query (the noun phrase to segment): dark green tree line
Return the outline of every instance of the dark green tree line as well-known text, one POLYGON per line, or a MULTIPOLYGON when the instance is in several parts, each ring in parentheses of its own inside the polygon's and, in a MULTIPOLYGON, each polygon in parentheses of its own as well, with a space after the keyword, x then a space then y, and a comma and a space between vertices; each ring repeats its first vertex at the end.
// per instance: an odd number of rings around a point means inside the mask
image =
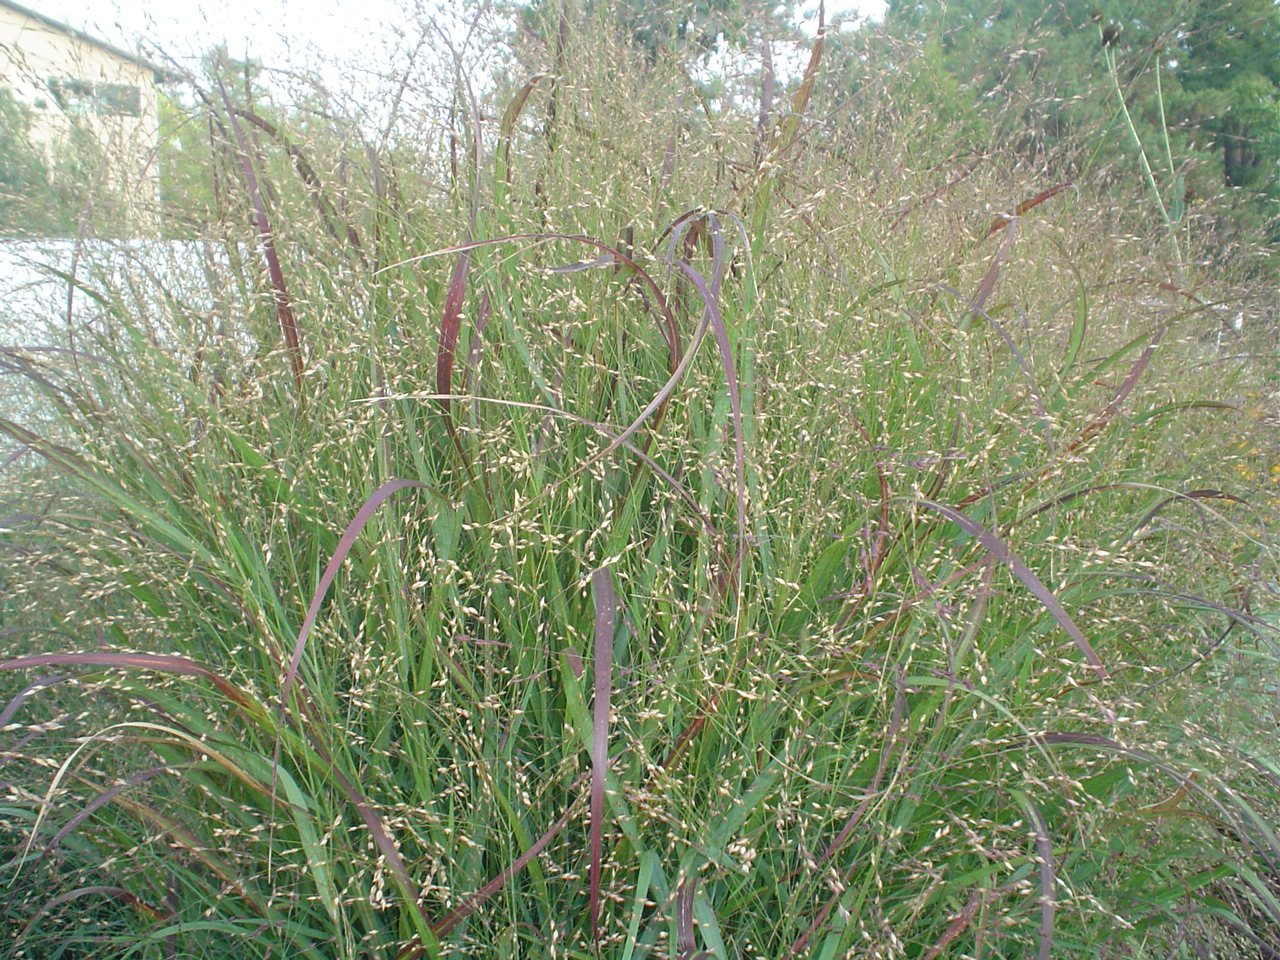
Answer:
POLYGON ((1123 132, 1114 90, 1118 84, 1139 140, 1152 156, 1167 159, 1160 166, 1161 187, 1180 209, 1183 199, 1229 190, 1241 194, 1237 218, 1256 228, 1274 216, 1280 199, 1280 10, 1273 0, 1125 0, 1100 6, 1093 0, 1063 0, 1050 6, 1028 0, 1003 0, 995 5, 981 0, 891 0, 885 20, 888 35, 920 39, 933 54, 933 67, 955 78, 969 97, 969 104, 993 122, 996 135, 1069 171, 1123 159, 1135 151, 1131 136, 1123 132))
POLYGON ((522 31, 542 36, 554 31, 562 12, 576 24, 583 19, 599 18, 616 25, 652 63, 665 51, 681 56, 710 54, 721 44, 740 46, 765 33, 775 37, 789 32, 786 26, 796 6, 796 0, 609 0, 588 0, 568 3, 564 0, 533 0, 517 6, 517 19, 522 31))

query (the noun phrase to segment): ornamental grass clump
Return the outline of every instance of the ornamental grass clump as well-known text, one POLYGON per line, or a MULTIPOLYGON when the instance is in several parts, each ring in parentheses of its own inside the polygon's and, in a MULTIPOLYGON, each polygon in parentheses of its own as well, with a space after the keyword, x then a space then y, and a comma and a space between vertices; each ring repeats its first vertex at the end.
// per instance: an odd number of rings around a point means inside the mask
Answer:
POLYGON ((39 415, 6 417, 0 546, 5 956, 704 958, 1179 955, 1266 956, 1280 923, 1280 758, 1260 730, 1276 723, 1273 518, 1217 454, 1258 367, 1214 354, 1211 304, 1251 296, 1247 276, 1167 279, 1162 238, 1084 186, 1063 188, 995 144, 954 145, 952 120, 900 94, 910 52, 852 96, 824 84, 830 50, 820 38, 775 104, 742 82, 717 93, 671 48, 651 56, 604 23, 561 17, 511 45, 504 75, 471 85, 468 47, 440 78, 402 77, 403 112, 372 118, 332 95, 324 124, 248 95, 232 74, 205 79, 203 168, 219 195, 173 227, 182 254, 165 270, 65 275, 73 311, 48 329, 74 343, 3 345, 0 369, 40 404, 39 415))

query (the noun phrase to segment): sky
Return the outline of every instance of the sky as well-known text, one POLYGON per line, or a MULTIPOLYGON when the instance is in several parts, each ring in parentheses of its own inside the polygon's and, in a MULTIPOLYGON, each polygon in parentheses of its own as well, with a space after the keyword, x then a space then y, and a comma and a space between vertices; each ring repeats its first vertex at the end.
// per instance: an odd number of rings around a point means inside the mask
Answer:
MULTIPOLYGON (((437 0, 20 0, 25 6, 125 49, 138 50, 140 41, 158 47, 181 63, 225 42, 232 57, 253 57, 275 67, 303 66, 318 59, 343 62, 387 60, 404 41, 403 28, 415 5, 435 9, 437 0)), ((878 18, 884 12, 885 0, 828 0, 828 20, 841 13, 878 18)), ((817 0, 807 0, 802 6, 810 33, 816 28, 817 0)))

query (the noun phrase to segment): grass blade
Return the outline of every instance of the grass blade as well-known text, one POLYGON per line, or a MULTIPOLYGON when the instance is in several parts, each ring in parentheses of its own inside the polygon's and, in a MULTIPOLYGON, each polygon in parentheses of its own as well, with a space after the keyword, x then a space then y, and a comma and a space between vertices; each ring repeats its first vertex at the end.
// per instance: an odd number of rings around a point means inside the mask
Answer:
MULTIPOLYGON (((1036 382, 1030 364, 1017 344, 1000 323, 990 316, 976 296, 970 303, 971 311, 970 317, 976 313, 985 319, 1002 339, 1013 354, 1027 381, 1029 391, 1035 403, 1037 413, 1041 421, 1050 456, 1055 456, 1055 446, 1052 433, 1052 426, 1048 416, 1042 394, 1036 382)), ((958 291, 944 284, 940 288, 955 296, 961 297, 958 291)), ((993 261, 993 270, 996 265, 993 261)))
MULTIPOLYGON (((50 653, 26 656, 0 663, 0 670, 50 666, 95 666, 154 671, 184 676, 198 676, 210 681, 222 693, 239 706, 255 714, 261 714, 262 706, 248 694, 207 667, 181 656, 135 653, 86 653, 54 654, 50 653)), ((47 683, 52 681, 39 681, 36 683, 47 683)))
POLYGON ((234 114, 260 129, 279 144, 293 162, 296 171, 300 178, 307 186, 326 232, 332 239, 346 244, 363 258, 362 246, 358 233, 350 223, 344 223, 326 194, 322 180, 301 149, 275 124, 250 109, 236 108, 234 114))
POLYGON ((690 960, 697 951, 694 929, 694 903, 697 885, 697 877, 692 877, 681 880, 678 886, 676 900, 677 960, 690 960))
POLYGON ((745 447, 741 399, 732 346, 729 340, 727 326, 716 302, 716 297, 698 271, 683 261, 676 261, 676 266, 691 280, 704 302, 704 328, 709 324, 717 341, 725 374, 733 422, 735 453, 735 471, 738 531, 738 542, 734 576, 738 581, 746 549, 746 511, 745 447))
POLYGON ((162 773, 169 772, 172 768, 167 765, 159 765, 141 771, 113 786, 102 791, 67 821, 55 834, 41 852, 38 860, 43 860, 52 854, 65 839, 69 836, 99 808, 113 801, 116 797, 132 787, 142 784, 162 773))
POLYGON ((1084 445, 1107 426, 1116 415, 1146 369, 1168 328, 1162 325, 1157 330, 1144 350, 1134 362, 1124 380, 1116 390, 1108 404, 1086 427, 1079 438, 1066 451, 1067 455, 1084 445))
POLYGON ((271 228, 245 136, 224 85, 219 78, 218 87, 237 145, 242 171, 254 211, 256 229, 270 277, 278 321, 289 355, 295 381, 301 400, 303 384, 304 366, 297 323, 275 245, 274 233, 271 228))
POLYGON ((889 730, 882 749, 875 773, 865 792, 864 798, 818 860, 819 865, 824 864, 846 841, 877 797, 891 758, 897 747, 907 709, 904 677, 899 673, 896 684, 893 710, 889 730))
MULTIPOLYGON (((578 809, 576 802, 524 852, 509 866, 434 925, 433 929, 438 936, 445 936, 455 928, 459 923, 478 909, 545 849, 548 844, 566 828, 578 809)), ((411 960, 422 955, 421 944, 414 944, 399 955, 398 960, 411 960)), ((574 790, 587 780, 587 774, 582 774, 573 785, 574 790)))
POLYGON ((600 882, 602 850, 605 782, 608 762, 608 743, 616 605, 612 575, 608 568, 599 568, 592 575, 595 610, 595 631, 592 772, 590 796, 590 841, 589 898, 592 938, 599 950, 600 882))
POLYGON ((325 760, 330 766, 328 772, 338 783, 341 789, 359 813, 375 844, 391 871, 415 929, 418 940, 429 957, 436 958, 440 956, 440 945, 434 929, 427 916, 418 892, 414 888, 405 863, 395 842, 372 805, 363 794, 326 755, 325 760))
POLYGON ((825 48, 826 38, 825 11, 825 0, 819 3, 817 33, 805 71, 793 97, 792 109, 782 126, 781 135, 773 152, 775 159, 789 148, 798 139, 800 124, 807 111, 816 83, 825 48))
POLYGON ((991 556, 1007 565, 1040 602, 1074 642, 1100 679, 1107 679, 1110 675, 1089 642, 1052 592, 1012 551, 999 537, 956 509, 932 501, 913 498, 911 502, 917 503, 943 516, 978 540, 991 556))
POLYGON ((130 892, 120 887, 105 885, 93 885, 75 889, 53 898, 42 905, 37 911, 14 941, 15 945, 22 944, 45 914, 59 906, 87 896, 103 896, 112 898, 142 913, 150 919, 157 922, 172 918, 171 910, 158 908, 142 900, 130 892))
MULTIPOLYGON (((26 700, 39 690, 69 680, 69 675, 59 675, 39 678, 28 685, 11 698, 0 713, 0 730, 4 729, 26 700)), ((5 668, 0 664, 0 669, 5 668)), ((2 767, 4 761, 0 761, 2 767)))
MULTIPOLYGON (((455 265, 447 291, 440 326, 436 365, 436 389, 439 394, 450 394, 452 390, 452 379, 463 305, 470 263, 470 251, 462 253, 455 265)), ((445 400, 440 402, 447 415, 449 410, 449 401, 445 400)))
POLYGON ((1074 186, 1071 182, 1065 182, 1043 191, 1030 198, 1019 203, 1011 217, 1000 216, 996 217, 984 235, 985 240, 1011 223, 1011 221, 1065 190, 1074 186))
MULTIPOLYGON (((316 588, 301 627, 282 681, 279 710, 282 718, 287 707, 290 692, 295 683, 308 638, 318 616, 321 605, 338 571, 353 547, 361 531, 383 503, 396 492, 409 487, 425 489, 427 485, 418 481, 403 479, 394 479, 382 485, 365 502, 347 526, 316 588)), ((280 746, 277 740, 277 755, 280 746)))
POLYGON ((633 271, 645 284, 654 296, 659 309, 658 323, 668 346, 673 371, 681 356, 681 343, 676 319, 663 292, 651 275, 631 256, 616 247, 586 236, 554 233, 516 234, 498 238, 468 241, 462 244, 435 250, 392 263, 377 272, 381 273, 393 268, 417 263, 427 259, 513 242, 530 241, 541 244, 554 240, 582 243, 593 247, 614 258, 614 262, 624 265, 633 271))
POLYGON ((1162 500, 1145 515, 1141 518, 1135 529, 1139 530, 1148 525, 1168 504, 1182 500, 1194 501, 1202 499, 1219 499, 1248 505, 1248 500, 1221 490, 1213 489, 1198 489, 1182 493, 1176 493, 1162 500))
POLYGON ((987 271, 970 301, 971 311, 962 323, 962 329, 966 329, 976 314, 982 313, 998 281, 1002 267, 1012 249, 1015 236, 1015 223, 1010 220, 1005 231, 1005 237, 992 259, 987 271))
POLYGON ((1038 933, 1038 960, 1051 960, 1053 941, 1054 919, 1056 908, 1056 883, 1055 864, 1052 844, 1044 817, 1033 801, 1020 791, 1011 791, 1027 813, 1032 826, 1037 859, 1039 864, 1041 917, 1038 933))

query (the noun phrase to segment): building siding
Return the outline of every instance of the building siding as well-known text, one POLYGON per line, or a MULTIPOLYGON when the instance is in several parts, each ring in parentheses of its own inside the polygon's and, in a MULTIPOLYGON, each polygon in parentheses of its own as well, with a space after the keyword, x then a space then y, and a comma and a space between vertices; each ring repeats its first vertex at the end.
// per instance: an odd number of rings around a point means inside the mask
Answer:
POLYGON ((119 194, 140 228, 154 221, 158 213, 159 175, 156 159, 158 143, 158 94, 155 68, 69 29, 65 29, 0 1, 0 84, 31 112, 30 138, 52 158, 68 145, 76 128, 87 132, 101 148, 105 163, 98 173, 104 187, 119 194))

